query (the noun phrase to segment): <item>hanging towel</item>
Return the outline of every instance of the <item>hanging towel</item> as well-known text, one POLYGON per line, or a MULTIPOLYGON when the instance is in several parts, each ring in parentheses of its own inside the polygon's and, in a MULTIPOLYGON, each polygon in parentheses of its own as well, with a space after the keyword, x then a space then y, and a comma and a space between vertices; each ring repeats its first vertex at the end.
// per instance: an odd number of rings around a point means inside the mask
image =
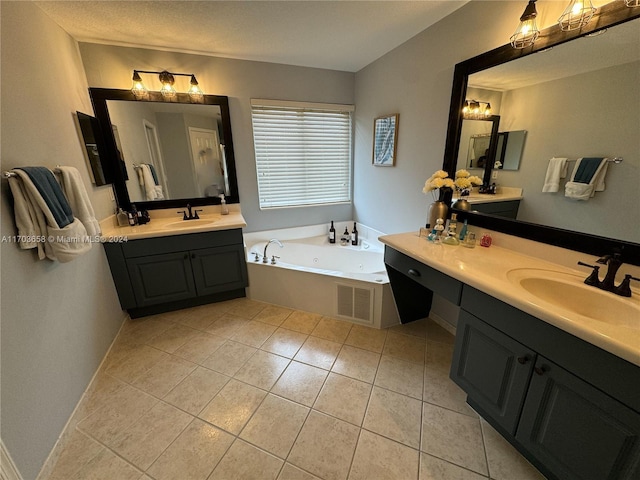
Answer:
POLYGON ((61 175, 63 191, 68 201, 74 216, 78 218, 82 223, 90 236, 96 236, 100 235, 101 231, 99 223, 95 217, 94 210, 90 201, 79 171, 75 167, 62 166, 57 168, 61 175))
POLYGON ((560 179, 566 177, 567 173, 567 158, 555 158, 550 159, 547 169, 542 192, 558 192, 559 190, 560 179))
POLYGON ((153 176, 149 167, 147 164, 141 164, 138 169, 138 173, 140 184, 145 194, 146 200, 157 200, 156 185, 153 176))
POLYGON ((146 164, 149 168, 154 181, 155 186, 159 185, 158 177, 154 166, 153 164, 146 164))
POLYGON ((577 160, 570 179, 565 185, 565 196, 573 199, 585 201, 594 196, 596 191, 604 191, 605 187, 604 181, 608 164, 608 158, 581 158, 577 160))
POLYGON ((14 199, 14 212, 19 235, 34 235, 33 242, 19 242, 22 249, 37 248, 39 259, 48 258, 62 263, 68 262, 90 250, 92 245, 84 225, 70 213, 71 209, 51 171, 43 167, 23 167, 11 171, 17 175, 8 179, 14 199))

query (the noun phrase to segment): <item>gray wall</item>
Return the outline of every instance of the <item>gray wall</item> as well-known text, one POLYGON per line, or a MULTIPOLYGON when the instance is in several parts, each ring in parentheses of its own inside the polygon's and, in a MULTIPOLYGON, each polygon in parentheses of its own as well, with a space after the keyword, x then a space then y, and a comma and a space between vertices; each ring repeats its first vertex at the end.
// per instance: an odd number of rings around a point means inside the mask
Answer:
MULTIPOLYGON (((0 415, 2 439, 25 480, 34 479, 101 361, 124 318, 117 299, 103 249, 98 244, 86 255, 65 264, 37 260, 33 251, 21 251, 16 244, 3 242, 1 246, 1 380, 0 415)), ((22 165, 43 165, 53 168, 57 164, 74 166, 80 170, 98 217, 103 218, 113 212, 108 187, 92 188, 73 118, 75 111, 92 112, 82 65, 76 43, 33 4, 26 2, 1 2, 1 102, 2 170, 22 165)), ((4 239, 16 234, 7 182, 2 181, 1 234, 4 239)))
MULTIPOLYGON (((352 218, 352 205, 344 205, 303 208, 275 209, 260 211, 258 202, 256 173, 250 110, 250 98, 259 98, 349 104, 354 104, 354 73, 336 71, 168 52, 82 43, 80 49, 89 85, 93 87, 130 89, 133 69, 160 71, 166 69, 170 71, 196 73, 201 88, 207 93, 228 96, 229 100, 241 206, 248 225, 245 231, 256 231, 322 223, 331 220, 347 220, 352 218)), ((143 78, 149 90, 159 90, 159 84, 154 76, 148 75, 143 78)), ((176 89, 187 90, 188 77, 182 87, 177 83, 183 79, 177 78, 176 89)))

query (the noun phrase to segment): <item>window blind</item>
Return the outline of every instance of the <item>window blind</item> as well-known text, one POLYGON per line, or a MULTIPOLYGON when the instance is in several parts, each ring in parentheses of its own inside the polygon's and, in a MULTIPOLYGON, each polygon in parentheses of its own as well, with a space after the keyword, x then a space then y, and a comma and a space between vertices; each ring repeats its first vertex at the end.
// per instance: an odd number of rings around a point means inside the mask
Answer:
POLYGON ((252 100, 252 120, 259 195, 261 209, 351 202, 352 146, 352 106, 252 100))

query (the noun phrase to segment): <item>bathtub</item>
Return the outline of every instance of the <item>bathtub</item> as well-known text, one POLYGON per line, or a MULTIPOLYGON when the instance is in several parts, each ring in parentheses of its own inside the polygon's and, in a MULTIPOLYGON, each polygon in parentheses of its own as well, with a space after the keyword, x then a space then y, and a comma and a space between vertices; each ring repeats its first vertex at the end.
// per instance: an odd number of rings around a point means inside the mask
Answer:
MULTIPOLYGON (((384 252, 383 246, 377 239, 382 233, 358 224, 360 241, 358 246, 341 246, 338 233, 336 244, 329 244, 326 225, 310 226, 249 233, 244 233, 249 277, 248 297, 252 299, 319 314, 377 328, 385 328, 399 322, 383 260, 384 252), (262 257, 265 245, 272 238, 278 239, 283 245, 282 249, 275 242, 268 246, 268 263, 263 263, 262 257), (275 265, 271 264, 272 255, 277 256, 275 265)), ((339 222, 335 224, 336 232, 343 232, 346 225, 352 226, 354 222, 339 222)))

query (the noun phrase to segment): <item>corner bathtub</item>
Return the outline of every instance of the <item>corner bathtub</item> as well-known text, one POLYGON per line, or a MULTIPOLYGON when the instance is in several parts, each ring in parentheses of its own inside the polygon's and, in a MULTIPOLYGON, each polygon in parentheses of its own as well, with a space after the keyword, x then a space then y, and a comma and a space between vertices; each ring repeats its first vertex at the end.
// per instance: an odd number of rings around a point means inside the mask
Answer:
MULTIPOLYGON (((244 234, 246 248, 249 280, 248 296, 252 299, 332 317, 378 328, 385 328, 399 322, 383 260, 384 253, 383 246, 377 239, 381 233, 363 226, 358 226, 361 238, 359 246, 341 246, 338 239, 335 245, 328 242, 326 225, 310 226, 244 234), (261 262, 265 244, 272 238, 278 239, 283 245, 282 249, 275 242, 268 246, 268 264, 261 262), (271 256, 276 255, 276 265, 271 264, 271 256), (254 254, 260 254, 257 262, 254 254)), ((353 225, 353 221, 335 224, 336 231, 344 231, 345 225, 353 225)))

